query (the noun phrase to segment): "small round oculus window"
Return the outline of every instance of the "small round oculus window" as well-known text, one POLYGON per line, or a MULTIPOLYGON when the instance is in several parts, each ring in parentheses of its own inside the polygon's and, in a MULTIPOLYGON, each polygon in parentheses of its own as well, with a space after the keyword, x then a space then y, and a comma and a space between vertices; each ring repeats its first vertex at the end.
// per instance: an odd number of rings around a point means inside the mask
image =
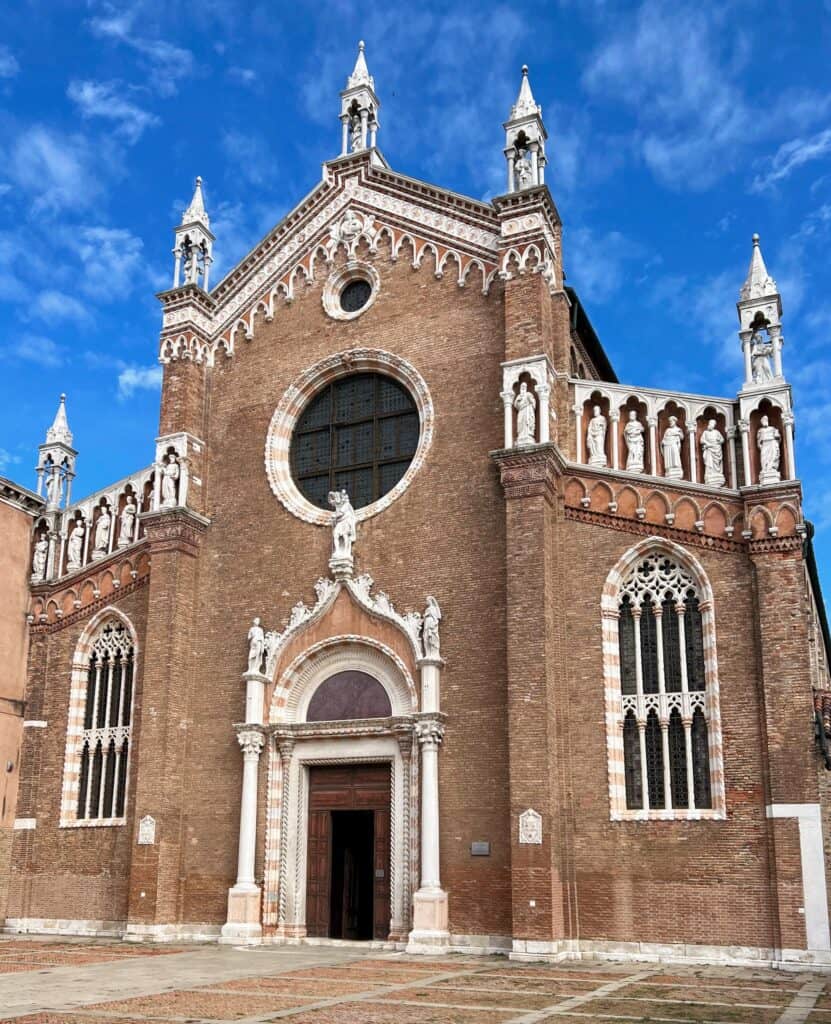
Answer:
POLYGON ((359 311, 368 303, 372 293, 372 287, 370 283, 362 279, 356 279, 346 284, 340 294, 340 305, 342 310, 347 313, 354 313, 359 311))
POLYGON ((355 509, 370 505, 391 491, 404 476, 416 452, 420 436, 420 418, 414 399, 401 383, 381 373, 366 372, 335 379, 312 398, 298 419, 291 439, 290 458, 292 476, 299 491, 312 505, 328 510, 328 493, 345 488, 355 509))

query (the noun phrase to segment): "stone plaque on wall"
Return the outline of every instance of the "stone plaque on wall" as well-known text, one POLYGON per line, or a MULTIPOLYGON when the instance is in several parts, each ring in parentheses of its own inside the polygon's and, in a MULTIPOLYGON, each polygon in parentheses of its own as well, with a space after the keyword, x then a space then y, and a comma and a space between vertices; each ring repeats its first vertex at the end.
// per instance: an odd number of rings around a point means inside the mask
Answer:
POLYGON ((138 835, 138 845, 155 845, 155 836, 156 824, 155 819, 151 816, 147 815, 140 820, 138 835))
POLYGON ((532 809, 528 809, 519 816, 519 844, 542 844, 542 819, 541 815, 532 809))

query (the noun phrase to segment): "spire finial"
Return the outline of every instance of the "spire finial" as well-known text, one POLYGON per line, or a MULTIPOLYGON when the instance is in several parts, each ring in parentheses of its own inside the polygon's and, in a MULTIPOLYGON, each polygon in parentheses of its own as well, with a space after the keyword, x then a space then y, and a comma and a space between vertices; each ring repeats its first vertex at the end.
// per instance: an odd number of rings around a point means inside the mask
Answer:
POLYGON ((64 444, 68 446, 72 445, 73 436, 69 427, 66 412, 66 393, 61 393, 58 407, 52 424, 48 429, 46 433, 46 444, 64 444))
POLYGON ((374 90, 374 82, 373 78, 369 73, 365 55, 365 42, 361 39, 358 44, 358 52, 355 64, 352 73, 348 78, 347 83, 347 89, 352 89, 362 85, 367 85, 374 90))
POLYGON ((504 151, 508 167, 508 193, 544 185, 544 169, 546 164, 545 145, 547 135, 542 119, 542 109, 535 101, 530 85, 528 64, 523 64, 521 68, 521 82, 516 101, 511 108, 509 119, 503 126, 506 132, 506 143, 504 151))
POLYGON ((760 247, 760 236, 755 232, 752 236, 752 254, 746 279, 740 291, 740 297, 742 301, 776 295, 778 291, 776 283, 767 271, 760 247))
POLYGON ((187 224, 193 222, 198 222, 209 228, 209 218, 204 205, 204 198, 202 190, 202 176, 197 176, 195 180, 195 186, 193 196, 188 207, 183 213, 182 224, 187 224))
POLYGON ((510 120, 516 119, 526 116, 538 114, 541 115, 541 108, 535 101, 530 87, 529 72, 528 66, 524 64, 521 69, 522 75, 520 88, 517 99, 511 110, 510 120))
POLYGON ((341 93, 341 155, 375 148, 377 131, 379 127, 378 114, 380 103, 374 89, 374 80, 368 69, 366 61, 364 40, 359 40, 357 55, 352 73, 347 78, 346 87, 341 93))

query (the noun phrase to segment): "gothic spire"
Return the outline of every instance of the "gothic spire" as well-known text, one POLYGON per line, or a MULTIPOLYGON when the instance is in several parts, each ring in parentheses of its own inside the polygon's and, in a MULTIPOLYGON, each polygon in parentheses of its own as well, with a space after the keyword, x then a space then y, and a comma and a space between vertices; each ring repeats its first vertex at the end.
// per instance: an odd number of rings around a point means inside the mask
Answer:
POLYGON ((197 175, 193 196, 189 205, 183 213, 181 224, 174 230, 176 243, 173 251, 175 259, 173 288, 177 288, 182 284, 197 284, 207 291, 210 264, 212 263, 212 244, 215 238, 209 227, 210 222, 205 206, 202 188, 202 178, 197 175))
POLYGON ((527 65, 523 65, 521 70, 522 74, 521 83, 517 99, 511 110, 510 119, 512 120, 530 115, 538 114, 541 115, 542 111, 540 106, 535 101, 531 89, 528 73, 529 70, 527 65))
POLYGON ((777 295, 777 284, 767 271, 760 247, 760 237, 757 233, 752 238, 753 247, 747 277, 740 291, 740 300, 757 299, 777 295))
POLYGON ((509 119, 503 125, 506 132, 506 143, 504 151, 507 163, 508 177, 507 192, 512 193, 544 184, 544 170, 546 162, 545 145, 547 134, 542 118, 542 108, 535 101, 530 84, 527 65, 523 65, 521 82, 517 99, 511 109, 509 119))
POLYGON ((373 76, 369 72, 365 56, 365 44, 360 40, 357 56, 353 70, 347 79, 346 87, 341 93, 341 108, 340 119, 342 127, 341 156, 354 152, 375 148, 377 131, 379 127, 378 114, 380 103, 375 92, 373 76))
POLYGON ((72 445, 73 437, 68 424, 65 405, 66 399, 66 395, 62 393, 60 397, 59 405, 52 424, 48 429, 46 433, 46 444, 64 444, 69 447, 72 445))
POLYGON ((202 187, 202 180, 201 176, 197 176, 195 180, 195 188, 190 204, 183 214, 182 221, 182 225, 193 223, 198 223, 202 224, 207 228, 210 222, 205 208, 202 187))

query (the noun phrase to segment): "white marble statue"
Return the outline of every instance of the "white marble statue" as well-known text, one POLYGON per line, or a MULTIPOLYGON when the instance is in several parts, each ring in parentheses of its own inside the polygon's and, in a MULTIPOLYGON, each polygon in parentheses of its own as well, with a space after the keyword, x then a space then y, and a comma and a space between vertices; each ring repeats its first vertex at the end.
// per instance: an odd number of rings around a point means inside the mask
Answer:
POLYGON ((751 347, 751 365, 753 382, 757 383, 772 380, 773 376, 770 363, 770 358, 773 352, 773 346, 763 338, 761 333, 758 329, 753 332, 750 343, 751 347))
POLYGON ((95 524, 93 543, 93 558, 99 558, 107 554, 109 543, 112 520, 108 507, 103 505, 95 524))
POLYGON ((82 562, 83 546, 85 530, 83 520, 78 519, 70 533, 67 546, 67 569, 73 570, 81 567, 82 562))
POLYGON ((47 501, 48 505, 56 507, 60 505, 63 483, 60 471, 57 469, 52 469, 48 473, 46 481, 47 501))
POLYGON ((167 456, 167 462, 160 465, 160 469, 162 474, 161 485, 161 500, 162 507, 174 507, 177 503, 177 488, 180 472, 180 468, 175 454, 171 453, 167 456))
POLYGON ((422 631, 424 654, 426 658, 439 658, 440 651, 439 623, 443 617, 438 603, 434 597, 428 595, 427 604, 422 621, 422 631))
POLYGON ((258 617, 253 620, 252 625, 248 633, 249 650, 248 657, 248 673, 261 673, 263 655, 265 648, 265 634, 261 625, 261 621, 258 617))
POLYGON ((679 479, 683 477, 682 454, 682 447, 684 435, 683 429, 678 424, 677 416, 669 416, 669 425, 663 435, 661 443, 664 465, 664 476, 671 479, 679 479))
POLYGON ((356 539, 356 515, 346 490, 328 492, 328 503, 334 510, 332 522, 333 532, 333 547, 332 560, 352 561, 352 547, 356 539))
POLYGON ((532 183, 532 178, 533 174, 530 160, 522 156, 516 158, 515 167, 515 180, 517 189, 523 189, 529 187, 532 183))
POLYGON ((780 442, 781 435, 778 429, 770 425, 768 416, 764 415, 761 419, 759 428, 757 432, 757 444, 760 454, 760 461, 759 484, 773 483, 780 480, 780 459, 781 455, 780 442))
POLYGON ((592 410, 593 414, 587 429, 587 444, 589 455, 589 465, 605 467, 607 463, 605 448, 607 425, 607 420, 602 414, 600 406, 595 405, 592 410))
POLYGON ((32 569, 32 577, 36 580, 41 580, 45 578, 46 573, 49 542, 45 536, 42 536, 36 543, 34 549, 32 569))
POLYGON ((715 419, 709 419, 706 428, 702 433, 700 441, 704 466, 704 481, 706 485, 723 486, 725 482, 724 469, 724 460, 723 447, 725 438, 717 428, 715 419))
POLYGON ((517 411, 517 445, 527 445, 535 443, 536 418, 536 400, 533 394, 529 391, 526 382, 521 382, 519 392, 514 401, 514 406, 517 411))
POLYGON ((277 630, 266 631, 264 644, 265 650, 265 672, 269 679, 273 677, 277 656, 282 636, 277 630))
POLYGON ((361 116, 356 113, 351 116, 350 121, 351 147, 353 153, 363 149, 362 134, 362 125, 361 116))
POLYGON ((129 545, 133 541, 137 509, 136 500, 132 495, 128 494, 119 518, 119 534, 117 544, 119 548, 129 545))
POLYGON ((635 410, 629 410, 628 419, 623 432, 627 450, 626 470, 634 472, 644 472, 644 428, 635 410))

